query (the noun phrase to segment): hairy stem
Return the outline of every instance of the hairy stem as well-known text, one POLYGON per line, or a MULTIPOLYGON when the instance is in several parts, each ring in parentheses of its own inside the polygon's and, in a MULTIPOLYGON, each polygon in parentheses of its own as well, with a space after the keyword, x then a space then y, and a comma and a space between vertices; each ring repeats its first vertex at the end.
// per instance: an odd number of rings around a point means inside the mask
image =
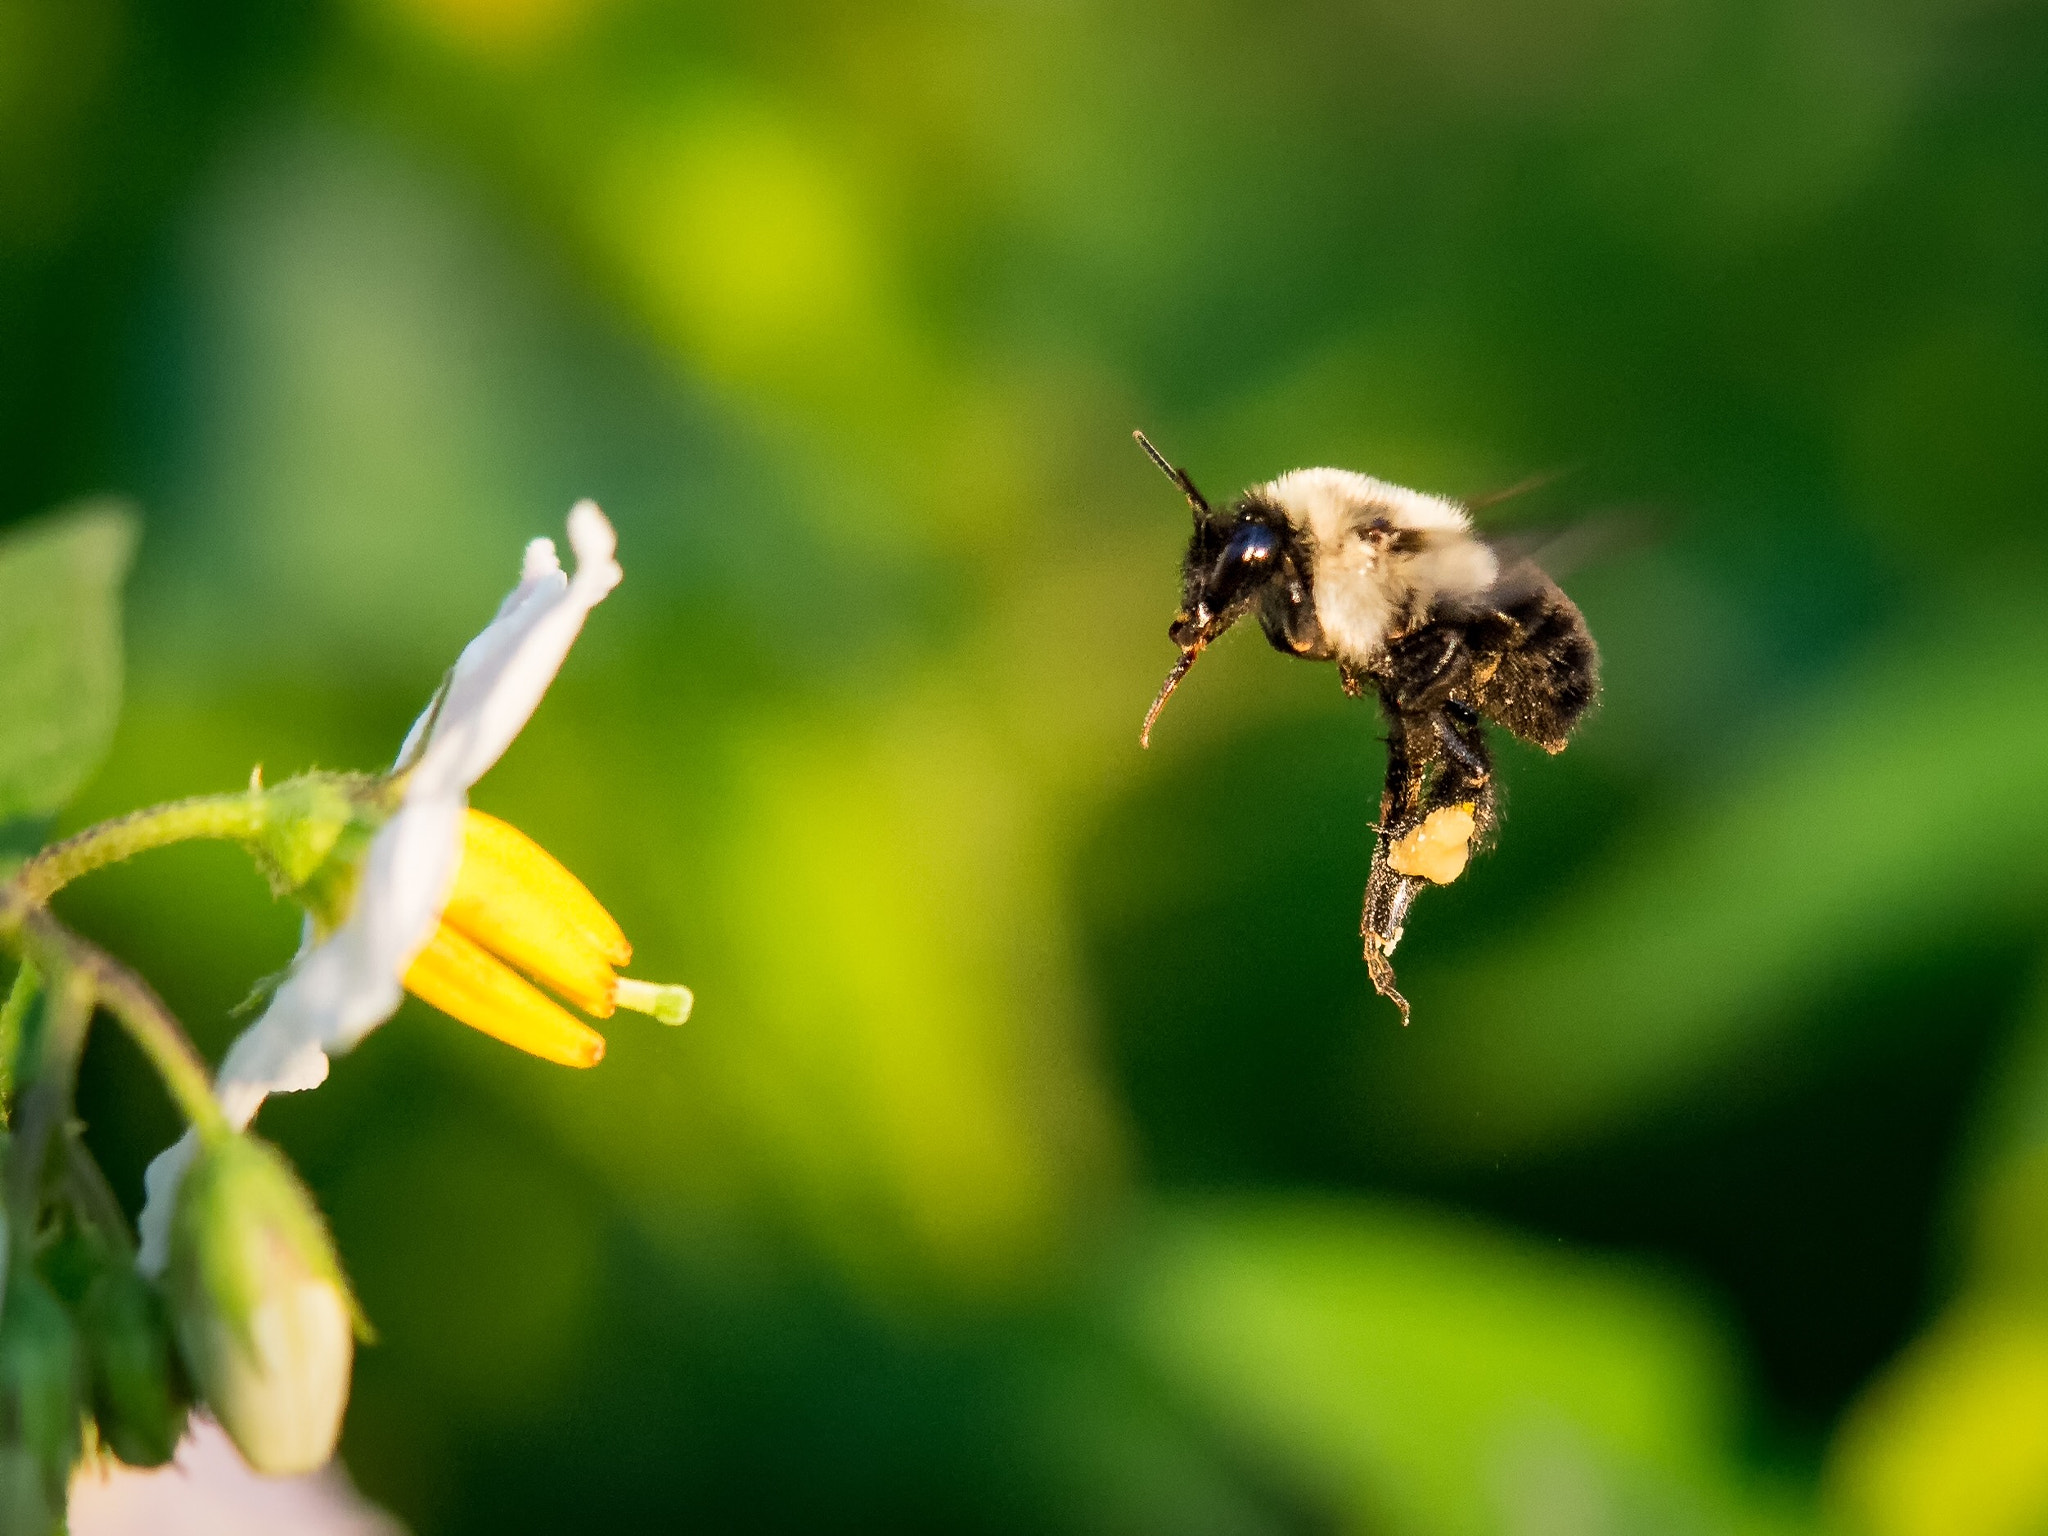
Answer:
POLYGON ((140 853, 179 842, 200 839, 248 841, 264 831, 268 815, 266 796, 259 788, 243 792, 195 797, 162 805, 103 822, 38 852, 24 863, 0 891, 0 929, 19 926, 27 910, 46 903, 53 894, 81 876, 140 853))
POLYGON ((44 1170, 51 1140, 69 1117, 78 1060, 82 1052, 94 1005, 91 978, 67 964, 52 964, 41 1024, 35 1035, 35 1048, 7 1156, 4 1181, 7 1211, 16 1231, 25 1236, 34 1231, 42 1194, 44 1170))
POLYGON ((26 1019, 41 992, 41 976, 32 959, 23 956, 5 1004, 0 1006, 0 1127, 10 1122, 17 1061, 26 1019))
POLYGON ((141 977, 90 942, 67 929, 40 906, 28 912, 22 923, 30 950, 43 955, 43 964, 70 968, 89 984, 94 998, 118 1019, 152 1064, 171 1096, 205 1142, 232 1135, 233 1131, 213 1094, 206 1064, 173 1015, 141 977))

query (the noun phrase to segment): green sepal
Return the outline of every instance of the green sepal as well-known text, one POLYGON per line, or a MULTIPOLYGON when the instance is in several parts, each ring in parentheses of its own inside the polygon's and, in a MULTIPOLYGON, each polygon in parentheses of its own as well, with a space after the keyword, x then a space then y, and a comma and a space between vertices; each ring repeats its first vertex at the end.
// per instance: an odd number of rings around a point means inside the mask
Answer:
POLYGON ((54 1499, 40 1463, 27 1446, 18 1440, 0 1437, 0 1530, 15 1536, 62 1536, 63 1530, 62 1504, 54 1499))
POLYGON ((131 1260, 110 1261, 87 1291, 78 1308, 78 1324, 83 1339, 90 1405, 102 1440, 121 1461, 143 1468, 169 1462, 184 1431, 190 1393, 173 1347, 168 1312, 160 1295, 135 1269, 131 1260))
POLYGON ((265 828, 249 845, 275 895, 302 899, 311 884, 332 880, 333 864, 355 865, 374 830, 388 817, 391 797, 381 791, 381 781, 366 775, 317 772, 301 775, 263 791, 265 828))
POLYGON ((102 1442, 121 1460, 135 1466, 157 1466, 169 1461, 182 1434, 190 1395, 173 1348, 168 1313, 157 1291, 136 1271, 125 1228, 110 1226, 72 1204, 65 1207, 38 1260, 38 1269, 72 1316, 79 1340, 81 1381, 102 1442))
POLYGON ((307 910, 323 933, 340 926, 351 908, 371 839, 402 802, 403 778, 318 772, 302 775, 264 791, 265 829, 247 844, 276 896, 292 899, 307 910))
POLYGON ((249 1323, 269 1276, 266 1261, 279 1255, 311 1277, 332 1283, 346 1300, 359 1338, 367 1340, 370 1332, 343 1271, 323 1217, 287 1159, 273 1145, 245 1133, 202 1147, 181 1183, 173 1220, 168 1280, 173 1280, 173 1299, 181 1308, 189 1299, 213 1307, 247 1343, 249 1323))
POLYGON ((32 1039, 34 1032, 30 1027, 42 995, 41 977, 33 961, 25 958, 20 963, 4 1003, 0 1003, 0 1124, 9 1123, 11 1117, 15 1084, 20 1080, 21 1059, 24 1042, 32 1039))

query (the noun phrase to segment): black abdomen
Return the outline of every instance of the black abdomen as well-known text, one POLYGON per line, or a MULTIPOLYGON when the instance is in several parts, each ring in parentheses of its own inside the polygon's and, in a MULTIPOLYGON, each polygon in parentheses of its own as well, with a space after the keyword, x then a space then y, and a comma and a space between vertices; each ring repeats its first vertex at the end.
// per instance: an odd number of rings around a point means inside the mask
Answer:
POLYGON ((1518 737, 1554 753, 1561 749, 1598 694, 1598 652, 1579 610, 1555 583, 1540 572, 1524 571, 1514 600, 1471 622, 1467 638, 1474 655, 1470 698, 1484 714, 1518 737))

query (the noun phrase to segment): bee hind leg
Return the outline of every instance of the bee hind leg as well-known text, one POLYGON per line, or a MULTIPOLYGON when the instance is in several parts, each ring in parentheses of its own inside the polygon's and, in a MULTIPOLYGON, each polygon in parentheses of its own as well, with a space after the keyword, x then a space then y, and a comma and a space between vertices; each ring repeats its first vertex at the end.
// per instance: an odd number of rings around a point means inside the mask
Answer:
POLYGON ((1416 721, 1396 715, 1387 742, 1386 775, 1382 792, 1378 828, 1361 918, 1361 939, 1366 969, 1377 993, 1394 1002, 1401 1011, 1404 1028, 1410 1020, 1410 1005, 1397 988, 1391 956, 1402 936, 1410 903, 1426 881, 1398 873, 1389 862, 1390 851, 1419 821, 1418 813, 1427 787, 1428 766, 1435 753, 1429 733, 1415 729, 1416 721))
POLYGON ((1377 993, 1393 1002, 1400 1010, 1404 1028, 1411 1020, 1411 1006, 1398 988, 1391 956, 1402 937, 1408 906, 1427 881, 1396 874, 1376 852, 1365 898, 1361 924, 1361 937, 1366 968, 1377 993))
POLYGON ((1480 719, 1471 708, 1449 700, 1442 708, 1399 720, 1389 741, 1387 775, 1381 803, 1381 820, 1363 905, 1361 938, 1367 970, 1377 992, 1401 1008, 1404 1026, 1410 1019, 1410 1006, 1397 987, 1391 957, 1402 936, 1412 903, 1426 886, 1454 881, 1495 824, 1497 805, 1491 758, 1480 719))

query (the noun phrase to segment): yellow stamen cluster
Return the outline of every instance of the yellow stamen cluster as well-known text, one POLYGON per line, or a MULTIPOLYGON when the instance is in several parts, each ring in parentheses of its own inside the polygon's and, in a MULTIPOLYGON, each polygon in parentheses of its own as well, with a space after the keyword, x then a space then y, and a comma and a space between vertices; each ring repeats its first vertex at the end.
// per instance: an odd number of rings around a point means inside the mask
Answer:
POLYGON ((591 1067, 604 1057, 605 1039, 525 979, 531 977, 593 1017, 606 1018, 622 1005, 677 1024, 689 1015, 689 989, 620 979, 615 972, 631 958, 631 945, 613 918, 568 870, 524 834, 503 821, 473 809, 467 813, 462 862, 438 929, 405 976, 406 990, 465 1024, 543 1059, 574 1067, 591 1067))

